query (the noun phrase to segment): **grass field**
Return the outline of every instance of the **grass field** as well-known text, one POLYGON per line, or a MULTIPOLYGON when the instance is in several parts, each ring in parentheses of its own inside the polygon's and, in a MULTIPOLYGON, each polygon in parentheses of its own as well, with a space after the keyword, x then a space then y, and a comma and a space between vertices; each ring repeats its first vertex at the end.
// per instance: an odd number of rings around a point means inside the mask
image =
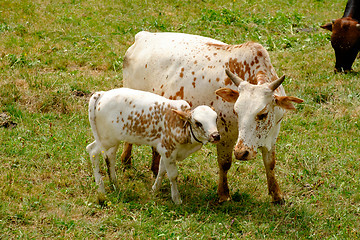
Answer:
POLYGON ((333 74, 335 59, 329 40, 330 33, 318 27, 331 20, 342 16, 346 1, 322 0, 287 1, 283 0, 205 0, 183 1, 171 0, 157 1, 63 0, 57 1, 35 0, 1 0, 0 5, 0 112, 9 116, 15 127, 0 127, 0 239, 266 239, 360 239, 360 59, 355 60, 354 72, 347 74, 333 74), (239 44, 251 40, 263 44, 269 52, 273 64, 279 76, 285 74, 287 78, 284 84, 287 93, 305 100, 295 111, 289 112, 283 122, 277 145, 277 176, 280 186, 286 197, 286 204, 282 206, 273 205, 267 191, 265 172, 260 153, 256 160, 245 162, 234 161, 229 174, 229 183, 233 201, 217 204, 217 167, 215 146, 209 145, 178 164, 180 174, 178 181, 184 204, 177 206, 171 202, 169 180, 165 180, 160 193, 155 196, 150 192, 153 179, 150 169, 151 151, 149 147, 135 147, 133 168, 124 172, 118 161, 119 191, 108 191, 106 206, 96 205, 96 188, 85 146, 93 140, 87 117, 87 102, 92 92, 122 86, 122 62, 125 51, 132 44, 135 34, 141 30, 182 32, 207 36, 232 44, 239 44))

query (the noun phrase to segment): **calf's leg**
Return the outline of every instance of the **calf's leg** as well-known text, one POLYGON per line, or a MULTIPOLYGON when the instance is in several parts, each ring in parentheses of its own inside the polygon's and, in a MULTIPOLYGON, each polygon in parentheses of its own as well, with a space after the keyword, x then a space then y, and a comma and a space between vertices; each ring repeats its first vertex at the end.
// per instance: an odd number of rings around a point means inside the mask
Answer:
POLYGON ((177 183, 178 172, 175 159, 162 159, 165 161, 163 161, 165 166, 168 177, 170 181, 171 189, 171 193, 172 199, 175 203, 176 204, 181 204, 182 202, 180 195, 178 190, 177 183))
POLYGON ((89 144, 86 148, 87 152, 89 153, 92 164, 93 171, 95 179, 95 181, 98 187, 98 192, 102 194, 103 196, 105 193, 104 183, 102 177, 102 176, 100 172, 99 161, 100 149, 95 140, 93 143, 89 144))
POLYGON ((160 189, 162 181, 166 171, 166 168, 164 163, 162 159, 161 157, 159 165, 159 170, 155 181, 153 187, 152 185, 152 189, 155 193, 156 192, 160 189))
POLYGON ((115 190, 120 188, 119 187, 117 180, 115 167, 116 159, 116 154, 118 147, 119 146, 115 146, 106 151, 105 157, 106 165, 107 163, 108 174, 111 182, 115 189, 115 190))

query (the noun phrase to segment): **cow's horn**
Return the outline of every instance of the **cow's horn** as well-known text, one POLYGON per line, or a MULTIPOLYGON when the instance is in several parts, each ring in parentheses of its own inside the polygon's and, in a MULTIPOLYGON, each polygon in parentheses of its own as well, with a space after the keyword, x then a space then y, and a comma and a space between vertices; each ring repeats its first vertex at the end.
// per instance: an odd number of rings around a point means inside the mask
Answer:
POLYGON ((336 19, 333 19, 331 21, 333 25, 335 23, 336 19))
POLYGON ((225 70, 225 71, 227 75, 232 81, 236 86, 240 86, 238 85, 244 80, 242 79, 231 72, 230 70, 226 69, 225 70))
POLYGON ((360 29, 360 24, 356 24, 356 27, 359 31, 360 29))
POLYGON ((273 91, 279 87, 281 85, 285 78, 285 75, 283 75, 283 76, 269 84, 269 88, 273 91))

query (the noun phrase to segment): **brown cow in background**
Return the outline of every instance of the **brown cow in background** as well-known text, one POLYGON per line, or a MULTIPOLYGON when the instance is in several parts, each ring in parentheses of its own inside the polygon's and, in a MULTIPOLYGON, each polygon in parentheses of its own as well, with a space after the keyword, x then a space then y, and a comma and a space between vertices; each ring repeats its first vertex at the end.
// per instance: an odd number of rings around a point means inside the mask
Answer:
POLYGON ((344 71, 347 72, 352 70, 352 65, 360 49, 360 23, 359 25, 360 17, 360 0, 348 0, 344 13, 343 17, 332 21, 332 23, 328 23, 320 27, 332 31, 331 39, 331 43, 333 48, 335 52, 336 60, 335 68, 335 72, 340 72, 344 71))

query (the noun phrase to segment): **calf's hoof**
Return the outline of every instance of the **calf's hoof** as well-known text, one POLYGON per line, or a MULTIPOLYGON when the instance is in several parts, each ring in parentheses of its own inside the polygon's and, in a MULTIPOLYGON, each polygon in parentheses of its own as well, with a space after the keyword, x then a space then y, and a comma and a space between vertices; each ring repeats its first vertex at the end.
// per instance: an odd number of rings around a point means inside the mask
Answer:
POLYGON ((161 185, 156 183, 154 183, 152 187, 152 192, 155 193, 159 191, 161 185))
POLYGON ((173 198, 174 203, 177 205, 178 205, 182 204, 182 201, 180 197, 176 197, 178 198, 173 198))
POLYGON ((105 206, 106 200, 106 195, 104 193, 98 192, 97 201, 97 203, 101 206, 105 206))

